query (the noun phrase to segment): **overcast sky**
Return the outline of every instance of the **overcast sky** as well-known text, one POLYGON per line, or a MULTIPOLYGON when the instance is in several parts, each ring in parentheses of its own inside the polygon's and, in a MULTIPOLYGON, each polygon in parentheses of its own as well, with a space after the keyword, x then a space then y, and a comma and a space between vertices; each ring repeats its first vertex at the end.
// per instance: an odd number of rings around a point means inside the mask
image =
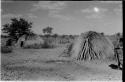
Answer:
POLYGON ((28 20, 33 22, 33 30, 35 33, 42 34, 42 29, 48 26, 50 26, 54 28, 53 32, 55 33, 62 34, 79 34, 87 31, 92 30, 99 32, 103 32, 106 34, 113 34, 118 32, 122 32, 123 27, 122 12, 122 2, 120 1, 11 1, 7 2, 3 1, 5 2, 1 2, 1 9, 2 15, 1 17, 2 21, 2 25, 8 22, 9 22, 11 17, 23 17, 28 20))

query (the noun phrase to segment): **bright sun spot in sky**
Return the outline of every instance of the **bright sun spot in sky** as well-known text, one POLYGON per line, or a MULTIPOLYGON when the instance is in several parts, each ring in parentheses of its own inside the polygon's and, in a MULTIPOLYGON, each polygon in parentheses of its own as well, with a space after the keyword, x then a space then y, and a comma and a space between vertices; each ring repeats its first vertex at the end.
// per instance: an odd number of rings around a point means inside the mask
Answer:
POLYGON ((99 8, 95 7, 94 6, 94 11, 97 12, 99 12, 99 8))

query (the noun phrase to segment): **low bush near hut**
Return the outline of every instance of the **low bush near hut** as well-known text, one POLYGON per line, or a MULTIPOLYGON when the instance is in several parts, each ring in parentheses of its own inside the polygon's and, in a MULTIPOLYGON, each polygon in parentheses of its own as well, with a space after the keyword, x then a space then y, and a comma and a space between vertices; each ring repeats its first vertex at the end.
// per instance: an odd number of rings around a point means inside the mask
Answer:
POLYGON ((5 46, 1 46, 1 53, 11 53, 12 52, 12 48, 10 47, 5 46))
POLYGON ((42 43, 42 48, 52 48, 57 47, 51 43, 45 41, 43 45, 42 43))

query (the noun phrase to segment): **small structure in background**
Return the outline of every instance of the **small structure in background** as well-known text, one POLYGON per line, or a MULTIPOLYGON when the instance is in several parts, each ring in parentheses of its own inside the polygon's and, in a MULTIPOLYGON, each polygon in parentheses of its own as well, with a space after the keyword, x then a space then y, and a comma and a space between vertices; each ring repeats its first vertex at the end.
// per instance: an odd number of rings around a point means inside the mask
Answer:
POLYGON ((16 44, 16 47, 27 48, 32 46, 33 47, 37 46, 35 47, 40 46, 45 43, 44 42, 44 41, 40 36, 36 35, 22 35, 24 36, 20 37, 16 44))
POLYGON ((23 36, 23 38, 21 38, 20 43, 20 47, 23 47, 24 45, 25 39, 26 41, 26 36, 23 36))
POLYGON ((26 40, 26 35, 23 35, 23 36, 19 38, 16 44, 16 47, 24 47, 24 44, 26 40))

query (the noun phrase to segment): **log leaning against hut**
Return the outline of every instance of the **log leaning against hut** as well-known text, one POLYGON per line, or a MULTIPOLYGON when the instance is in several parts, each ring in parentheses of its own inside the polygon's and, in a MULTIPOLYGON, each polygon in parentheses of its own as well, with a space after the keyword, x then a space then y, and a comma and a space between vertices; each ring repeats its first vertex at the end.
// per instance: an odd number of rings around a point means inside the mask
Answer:
POLYGON ((74 60, 75 57, 75 59, 80 60, 88 60, 103 59, 110 58, 114 57, 114 51, 113 49, 114 47, 111 41, 106 37, 100 33, 98 33, 93 31, 89 31, 85 33, 83 33, 81 34, 72 45, 72 49, 67 49, 71 51, 68 51, 68 52, 74 60))

